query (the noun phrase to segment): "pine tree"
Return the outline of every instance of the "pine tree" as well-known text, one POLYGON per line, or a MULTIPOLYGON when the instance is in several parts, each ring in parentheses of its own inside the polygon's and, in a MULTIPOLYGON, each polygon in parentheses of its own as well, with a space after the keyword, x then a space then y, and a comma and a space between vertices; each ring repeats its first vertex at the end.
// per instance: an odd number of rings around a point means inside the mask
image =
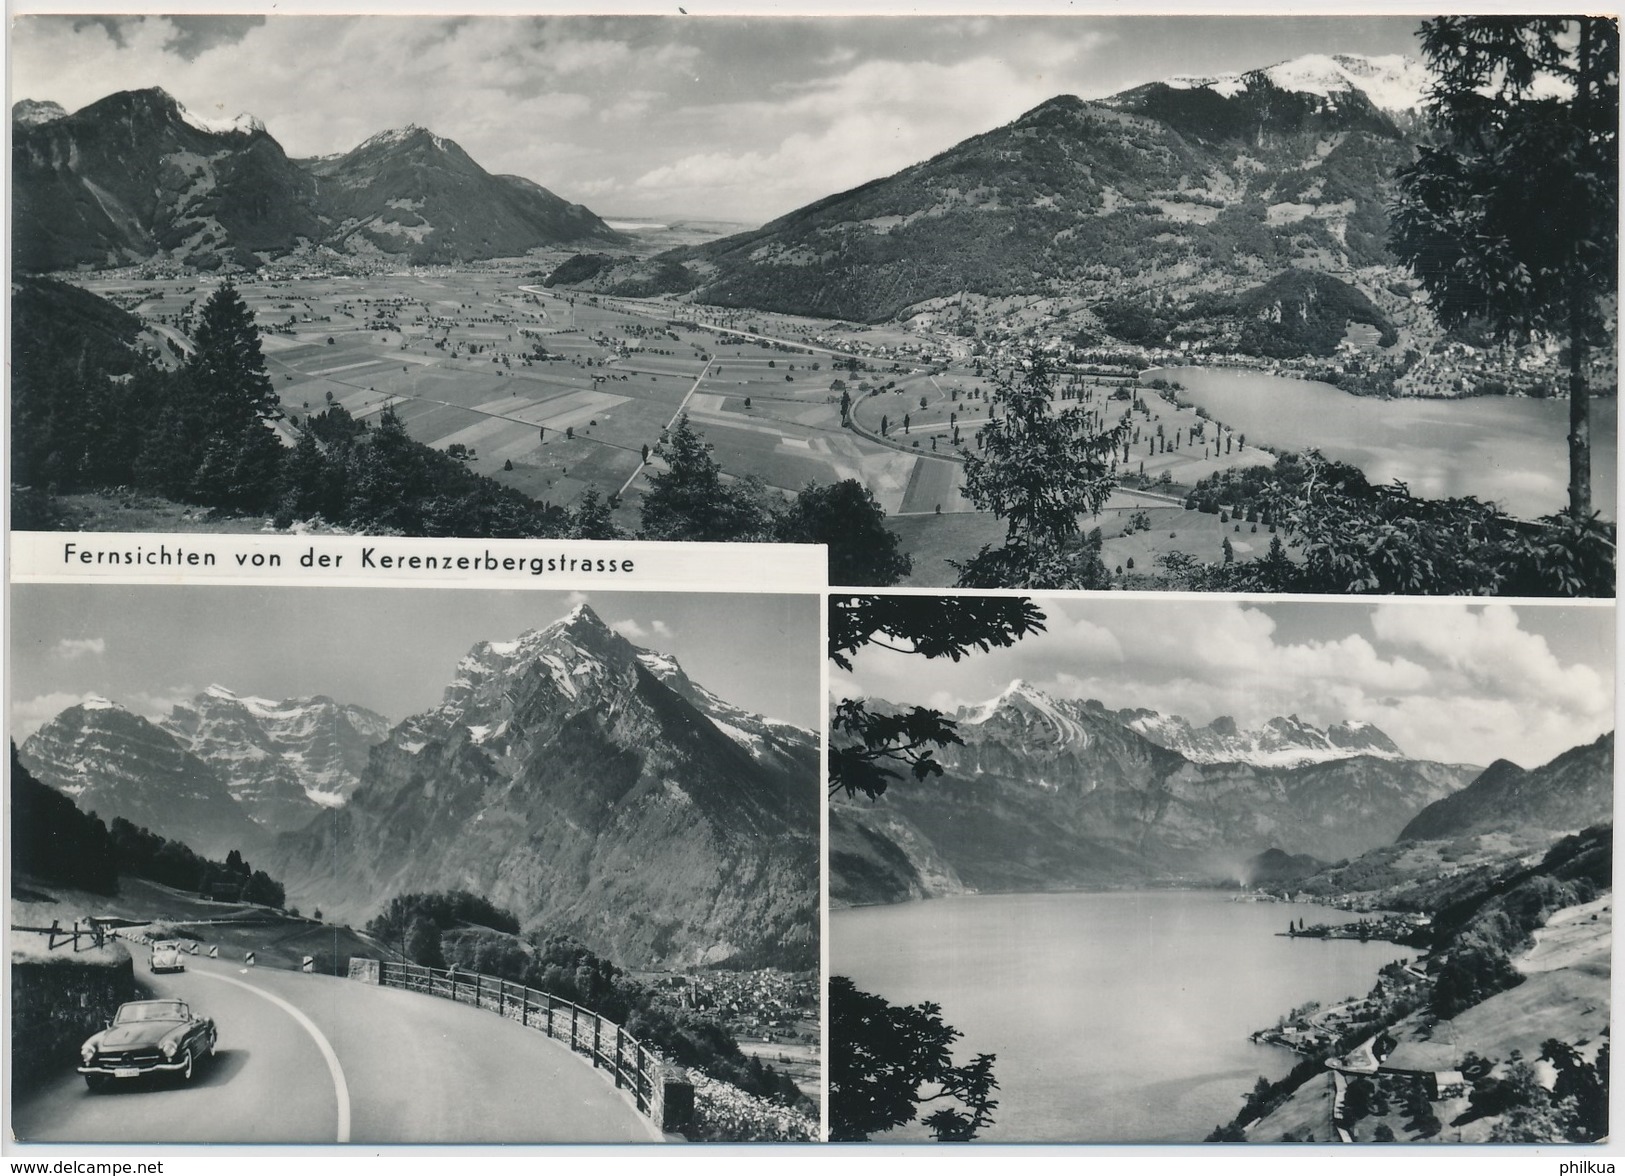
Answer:
POLYGON ((182 374, 184 406, 195 415, 204 432, 201 457, 192 478, 192 495, 208 504, 251 510, 267 508, 277 494, 283 447, 267 423, 280 416, 280 407, 266 368, 252 314, 233 285, 225 283, 205 302, 194 336, 195 349, 182 374))
POLYGON ((1393 248, 1421 280, 1441 321, 1451 325, 1481 320, 1501 339, 1553 333, 1568 340, 1570 411, 1569 515, 1578 523, 1591 516, 1588 359, 1590 347, 1606 338, 1607 308, 1617 296, 1618 200, 1618 27, 1614 17, 1445 16, 1422 24, 1423 53, 1435 77, 1428 103, 1443 142, 1421 148, 1416 164, 1398 173, 1399 193, 1391 213, 1393 248))
POLYGON ((579 501, 571 517, 569 538, 591 540, 608 540, 623 539, 628 536, 612 519, 610 503, 605 501, 596 488, 588 488, 579 501))
POLYGON ((648 539, 725 542, 758 541, 766 536, 769 519, 760 501, 761 485, 757 479, 747 477, 726 483, 702 435, 693 429, 685 412, 656 449, 668 469, 650 475, 650 487, 642 506, 640 537, 648 539))

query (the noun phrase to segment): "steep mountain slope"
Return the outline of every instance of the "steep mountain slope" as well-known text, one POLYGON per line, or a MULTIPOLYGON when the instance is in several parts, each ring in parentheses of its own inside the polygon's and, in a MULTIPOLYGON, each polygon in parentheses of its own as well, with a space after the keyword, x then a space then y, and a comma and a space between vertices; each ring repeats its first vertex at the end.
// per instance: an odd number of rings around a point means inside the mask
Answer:
POLYGON ((393 254, 413 261, 448 263, 522 254, 531 248, 573 241, 608 243, 625 240, 586 208, 569 203, 528 179, 488 174, 455 143, 416 126, 380 133, 346 154, 305 161, 292 161, 256 118, 214 119, 195 115, 160 88, 113 94, 69 115, 53 104, 22 100, 13 106, 14 263, 21 271, 116 265, 163 255, 206 269, 228 262, 251 268, 304 245, 324 244, 354 252, 393 254))
POLYGON ((236 695, 222 686, 212 686, 191 701, 179 704, 161 726, 215 771, 246 811, 273 833, 303 828, 321 810, 343 804, 358 784, 370 747, 388 736, 389 721, 363 707, 339 704, 326 696, 278 701, 236 695))
POLYGON ((42 782, 71 797, 83 811, 97 813, 106 823, 119 816, 169 839, 182 841, 206 856, 222 858, 233 848, 248 855, 258 851, 266 833, 248 817, 216 774, 165 730, 105 699, 93 699, 66 709, 29 738, 19 750, 19 760, 42 782))
POLYGON ((20 270, 52 270, 81 264, 116 265, 164 253, 206 268, 228 259, 247 266, 258 265, 255 253, 282 254, 320 233, 313 179, 289 160, 282 149, 256 120, 208 121, 191 114, 162 89, 118 92, 70 115, 12 128, 13 261, 20 270))
POLYGON ((463 659, 439 706, 403 721, 376 749, 347 806, 323 814, 304 831, 279 837, 272 864, 295 902, 311 902, 354 922, 370 917, 394 893, 459 888, 477 892, 551 933, 569 932, 624 966, 733 960, 808 966, 818 958, 818 782, 813 737, 779 733, 773 748, 762 733, 777 726, 734 714, 730 734, 661 678, 681 682, 674 662, 657 676, 648 661, 671 662, 634 647, 582 606, 565 618, 512 641, 480 643, 463 659))
MULTIPOLYGON (((938 753, 946 773, 928 782, 897 781, 877 803, 837 801, 832 812, 831 894, 848 902, 886 901, 959 889, 1034 890, 1139 882, 1155 878, 1233 876, 1246 860, 1271 849, 1332 860, 1390 842, 1413 814, 1464 785, 1475 769, 1359 752, 1322 759, 1326 747, 1310 746, 1298 762, 1253 764, 1215 759, 1202 763, 1154 742, 1125 723, 1149 724, 1145 712, 1126 712, 1126 721, 1098 704, 1055 699, 1018 682, 993 702, 961 711, 958 730, 965 743, 938 753)), ((1221 731, 1207 752, 1233 738, 1221 731)))
POLYGON ((312 161, 309 168, 318 182, 322 209, 331 222, 327 242, 346 251, 401 254, 417 262, 448 262, 516 255, 542 244, 581 240, 617 241, 622 238, 584 207, 570 204, 541 186, 519 177, 490 175, 455 143, 418 126, 380 132, 341 157, 312 161))
POLYGON ((1503 831, 1523 833, 1573 831, 1613 819, 1613 732, 1609 732, 1590 744, 1570 749, 1545 765, 1529 771, 1507 760, 1497 760, 1460 792, 1439 800, 1416 815, 1400 833, 1400 841, 1452 838, 1481 833, 1503 831))
POLYGON ((1338 273, 1385 259, 1386 201, 1394 168, 1411 156, 1405 132, 1370 96, 1387 94, 1389 69, 1343 57, 1336 76, 1370 74, 1364 85, 1335 88, 1310 58, 1246 76, 1246 85, 1152 84, 1095 103, 1060 95, 1002 126, 892 175, 812 203, 751 232, 603 271, 590 280, 595 289, 645 288, 651 281, 709 303, 872 321, 898 316, 928 300, 1016 294, 1114 298, 1149 291, 1175 297, 1250 289, 1293 266, 1338 273))

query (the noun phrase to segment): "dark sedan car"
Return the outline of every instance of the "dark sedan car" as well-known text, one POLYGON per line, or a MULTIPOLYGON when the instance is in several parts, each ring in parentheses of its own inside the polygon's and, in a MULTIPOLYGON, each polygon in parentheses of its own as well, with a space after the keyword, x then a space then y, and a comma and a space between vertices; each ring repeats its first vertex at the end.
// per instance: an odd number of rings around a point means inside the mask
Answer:
POLYGON ((79 1069, 91 1090, 100 1090, 113 1080, 134 1079, 157 1074, 178 1074, 183 1081, 191 1081, 196 1063, 214 1052, 218 1035, 213 1020, 195 1015, 183 1000, 169 999, 130 1002, 121 1005, 106 1029, 88 1039, 81 1048, 82 1063, 79 1069))

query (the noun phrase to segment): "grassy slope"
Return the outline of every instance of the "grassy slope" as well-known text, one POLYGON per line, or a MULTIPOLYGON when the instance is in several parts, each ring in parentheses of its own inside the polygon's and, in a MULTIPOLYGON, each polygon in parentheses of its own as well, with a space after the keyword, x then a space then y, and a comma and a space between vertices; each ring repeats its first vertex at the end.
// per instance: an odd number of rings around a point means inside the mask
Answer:
MULTIPOLYGON (((52 885, 33 884, 27 888, 31 901, 12 899, 11 921, 30 926, 46 926, 54 918, 66 926, 92 915, 130 920, 152 920, 157 935, 198 942, 203 951, 217 946, 221 956, 240 959, 245 951, 255 951, 257 966, 297 969, 303 956, 321 954, 342 960, 352 954, 378 958, 388 954, 383 948, 348 927, 334 926, 249 904, 216 903, 146 880, 127 877, 120 879, 120 894, 109 897, 52 885)), ((145 949, 141 944, 130 944, 139 975, 144 969, 145 949)), ((144 932, 148 927, 137 924, 131 932, 144 932)))
MULTIPOLYGON (((1385 1064, 1393 1068, 1428 1070, 1454 1068, 1468 1050, 1502 1062, 1516 1049, 1530 1060, 1540 1054, 1542 1042, 1553 1037, 1572 1044, 1586 1041, 1593 1049, 1609 1026, 1612 893, 1587 904, 1556 912, 1536 937, 1536 945, 1515 963, 1529 977, 1519 986, 1493 996, 1451 1019, 1428 1026, 1419 1014, 1404 1019, 1392 1031, 1400 1043, 1385 1064)), ((1330 1138, 1330 1083, 1316 1077, 1248 1132, 1251 1139, 1267 1143, 1279 1140, 1283 1132, 1312 1130, 1317 1141, 1330 1138)), ((1361 1119, 1354 1130, 1356 1141, 1368 1140, 1378 1124, 1386 1122, 1401 1142, 1413 1138, 1397 1108, 1390 1116, 1361 1119)), ((1457 1142, 1458 1131, 1448 1124, 1468 1107, 1466 1098, 1437 1103, 1433 1109, 1445 1126, 1430 1142, 1457 1142)), ((1498 1118, 1487 1116, 1460 1128, 1461 1142, 1485 1141, 1498 1118)))

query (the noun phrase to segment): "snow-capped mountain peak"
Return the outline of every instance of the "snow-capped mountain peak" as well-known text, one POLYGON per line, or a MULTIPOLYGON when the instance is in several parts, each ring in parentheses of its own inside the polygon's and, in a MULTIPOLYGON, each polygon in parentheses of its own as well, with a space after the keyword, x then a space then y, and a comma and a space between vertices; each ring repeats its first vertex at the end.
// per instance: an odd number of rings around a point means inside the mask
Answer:
POLYGON ((340 704, 323 695, 278 701, 237 692, 215 683, 190 700, 178 704, 160 726, 218 773, 233 795, 258 822, 274 830, 299 828, 319 809, 342 806, 356 786, 370 747, 385 738, 389 721, 363 707, 340 704))
POLYGON ((176 108, 179 115, 187 124, 199 130, 213 134, 223 134, 238 133, 246 134, 266 131, 265 124, 257 117, 247 113, 241 113, 231 118, 199 115, 177 101, 176 108))
POLYGON ((1421 109, 1429 82, 1425 66, 1406 55, 1369 56, 1349 54, 1309 54, 1264 68, 1206 77, 1182 76, 1168 79, 1166 84, 1177 89, 1208 89, 1230 98, 1250 89, 1261 77, 1280 90, 1311 94, 1330 100, 1357 90, 1377 108, 1391 114, 1413 112, 1421 109))
POLYGON ((1359 756, 1398 760, 1406 758, 1401 750, 1374 725, 1363 722, 1339 722, 1321 730, 1295 714, 1273 717, 1256 730, 1242 730, 1227 715, 1199 728, 1182 717, 1143 710, 1117 712, 1118 720, 1150 741, 1178 752, 1193 763, 1245 763, 1261 767, 1291 767, 1359 756))

